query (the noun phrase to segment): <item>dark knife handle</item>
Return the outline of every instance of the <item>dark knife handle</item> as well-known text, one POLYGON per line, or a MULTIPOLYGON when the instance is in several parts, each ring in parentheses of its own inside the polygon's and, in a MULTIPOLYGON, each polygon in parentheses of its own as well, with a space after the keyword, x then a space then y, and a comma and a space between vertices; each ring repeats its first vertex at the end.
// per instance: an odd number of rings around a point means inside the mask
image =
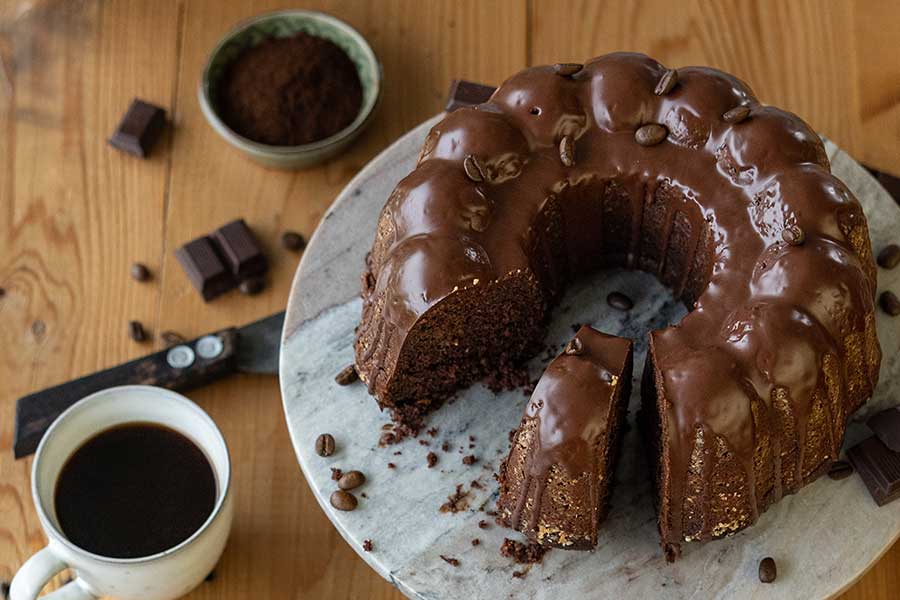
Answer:
POLYGON ((171 348, 53 387, 22 397, 17 402, 14 441, 14 453, 16 458, 27 456, 35 451, 44 433, 59 415, 77 401, 93 393, 110 387, 133 384, 153 385, 179 391, 187 390, 234 373, 237 368, 237 358, 238 335, 236 329, 230 328, 212 334, 222 342, 221 352, 211 358, 203 358, 197 348, 197 342, 207 336, 184 343, 194 354, 194 362, 183 368, 173 368, 167 360, 171 348))

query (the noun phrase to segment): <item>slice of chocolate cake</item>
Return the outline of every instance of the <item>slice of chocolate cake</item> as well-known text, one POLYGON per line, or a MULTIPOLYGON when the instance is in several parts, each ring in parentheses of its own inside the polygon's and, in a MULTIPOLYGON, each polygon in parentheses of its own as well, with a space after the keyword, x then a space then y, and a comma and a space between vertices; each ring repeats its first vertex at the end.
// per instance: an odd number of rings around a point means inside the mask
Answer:
POLYGON ((500 498, 498 504, 502 521, 542 545, 570 549, 587 550, 596 547, 599 525, 605 518, 630 394, 633 361, 631 341, 601 333, 588 326, 583 326, 561 354, 552 361, 537 384, 519 428, 514 437, 510 454, 500 469, 500 498))

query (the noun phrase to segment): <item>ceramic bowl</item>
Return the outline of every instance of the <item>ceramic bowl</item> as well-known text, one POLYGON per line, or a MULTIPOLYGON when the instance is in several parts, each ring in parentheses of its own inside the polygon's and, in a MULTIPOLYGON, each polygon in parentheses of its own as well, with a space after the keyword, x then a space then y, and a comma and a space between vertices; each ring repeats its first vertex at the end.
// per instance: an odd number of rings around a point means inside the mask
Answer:
POLYGON ((380 98, 382 86, 382 69, 373 51, 362 35, 341 20, 323 13, 304 10, 285 10, 261 14, 240 23, 227 33, 210 54, 203 72, 198 91, 198 97, 203 114, 216 132, 231 145, 264 166, 282 169, 298 169, 312 166, 333 157, 346 147, 369 123, 380 98), (356 66, 363 89, 363 99, 359 114, 349 126, 329 137, 312 143, 295 146, 279 146, 256 142, 236 133, 219 117, 217 110, 217 87, 227 67, 241 52, 270 37, 289 37, 299 32, 303 32, 330 40, 344 50, 356 66))

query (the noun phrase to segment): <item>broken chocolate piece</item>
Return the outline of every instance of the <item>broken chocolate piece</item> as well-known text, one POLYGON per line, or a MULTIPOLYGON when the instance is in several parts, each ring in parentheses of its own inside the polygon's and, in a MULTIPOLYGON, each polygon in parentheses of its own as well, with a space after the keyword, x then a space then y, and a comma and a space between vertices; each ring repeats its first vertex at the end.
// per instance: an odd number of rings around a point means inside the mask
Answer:
POLYGON ((496 88, 485 85, 463 80, 453 80, 449 91, 445 108, 445 112, 452 112, 460 108, 474 106, 488 101, 496 88))
POLYGON ((146 157, 157 140, 165 125, 165 111, 159 107, 135 98, 114 132, 108 141, 110 145, 122 151, 142 158, 146 157))
POLYGON ((177 249, 175 254, 178 261, 196 289, 203 297, 205 301, 209 301, 236 286, 236 282, 219 255, 214 243, 209 237, 204 236, 191 241, 177 249))
POLYGON ((881 442, 891 450, 895 452, 900 452, 900 407, 893 407, 880 412, 868 418, 866 424, 875 434, 881 442))
POLYGON ((856 470, 860 475, 873 498, 878 505, 882 506, 900 497, 900 454, 891 450, 877 436, 871 436, 848 450, 847 457, 856 470))
POLYGON ((243 219, 238 219, 219 228, 213 233, 213 237, 217 243, 233 275, 241 279, 245 279, 264 274, 267 269, 267 261, 253 233, 243 219))

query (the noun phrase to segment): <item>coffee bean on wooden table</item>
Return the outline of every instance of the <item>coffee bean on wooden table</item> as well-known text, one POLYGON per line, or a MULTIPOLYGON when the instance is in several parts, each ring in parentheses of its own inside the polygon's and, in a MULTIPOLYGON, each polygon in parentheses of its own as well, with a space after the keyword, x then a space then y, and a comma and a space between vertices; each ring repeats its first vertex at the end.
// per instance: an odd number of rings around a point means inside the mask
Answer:
POLYGON ((336 383, 343 386, 348 385, 358 380, 358 374, 356 370, 355 365, 351 364, 340 371, 335 377, 336 383))
POLYGON ((133 279, 139 282, 144 282, 149 280, 151 276, 150 270, 144 264, 140 263, 134 263, 131 268, 130 272, 133 279))
POLYGON ((357 470, 345 472, 338 481, 338 487, 342 490, 352 490, 364 484, 366 480, 365 475, 361 472, 357 470))
POLYGON ((900 263, 900 247, 896 244, 890 244, 882 249, 879 253, 877 258, 877 262, 880 267, 887 269, 892 269, 900 263))
POLYGON ((829 478, 833 480, 841 480, 846 478, 853 474, 854 469, 849 462, 842 460, 838 460, 831 465, 828 471, 829 478))
POLYGON ((335 448, 335 441, 333 436, 327 433, 323 433, 317 437, 315 444, 315 450, 318 455, 322 457, 328 457, 334 454, 335 448))
POLYGON ((338 510, 345 511, 352 511, 358 506, 358 499, 350 492, 343 490, 337 490, 331 494, 330 499, 331 505, 338 510))
POLYGON ((634 303, 632 299, 623 293, 614 291, 607 295, 607 302, 609 306, 618 310, 627 311, 633 309, 634 303))
POLYGON ((759 580, 764 583, 770 583, 774 582, 777 576, 777 567, 773 557, 764 557, 759 564, 759 580))
POLYGON ((886 314, 893 316, 900 315, 900 300, 892 291, 885 291, 880 294, 879 301, 880 305, 886 314))
POLYGON ((129 335, 133 341, 138 342, 143 342, 147 340, 147 335, 145 330, 142 324, 139 321, 133 320, 129 322, 128 327, 129 335))
POLYGON ((167 348, 174 346, 180 345, 185 343, 185 338, 177 332, 169 331, 165 331, 160 334, 161 339, 167 348))
POLYGON ((241 282, 239 288, 242 293, 246 295, 255 295, 261 292, 265 287, 265 280, 261 277, 252 277, 241 282))
POLYGON ((299 233, 292 231, 285 231, 281 236, 281 243, 282 247, 288 250, 296 252, 305 248, 307 243, 304 237, 299 233))

